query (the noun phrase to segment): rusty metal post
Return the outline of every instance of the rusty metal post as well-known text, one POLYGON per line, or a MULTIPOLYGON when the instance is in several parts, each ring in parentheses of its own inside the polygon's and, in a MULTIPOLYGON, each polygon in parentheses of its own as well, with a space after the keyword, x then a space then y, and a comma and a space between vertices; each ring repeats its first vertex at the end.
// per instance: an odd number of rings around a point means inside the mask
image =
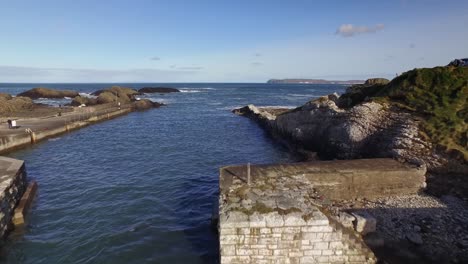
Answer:
POLYGON ((247 166, 247 182, 250 187, 251 184, 251 170, 250 163, 248 163, 247 166))

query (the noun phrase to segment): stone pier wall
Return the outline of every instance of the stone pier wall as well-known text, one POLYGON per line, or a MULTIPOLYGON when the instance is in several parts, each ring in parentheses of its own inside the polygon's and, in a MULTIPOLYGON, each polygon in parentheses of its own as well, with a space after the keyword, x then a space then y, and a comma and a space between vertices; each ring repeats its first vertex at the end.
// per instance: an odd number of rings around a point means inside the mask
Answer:
POLYGON ((250 263, 261 264, 279 263, 376 263, 376 257, 365 244, 360 235, 353 230, 347 228, 326 213, 317 202, 318 194, 304 169, 308 168, 313 170, 319 167, 316 163, 311 167, 305 164, 288 165, 279 165, 275 167, 251 166, 250 185, 246 172, 247 166, 230 166, 222 168, 220 172, 219 223, 220 264, 250 263))
POLYGON ((26 189, 27 186, 25 166, 23 161, 0 156, 0 201, 1 205, 0 210, 0 238, 4 238, 10 229, 11 227, 11 221, 14 214, 15 207, 16 207, 26 189))
POLYGON ((331 224, 324 214, 317 210, 305 217, 299 212, 281 215, 277 212, 262 214, 256 213, 249 216, 241 212, 231 212, 228 219, 220 219, 220 240, 221 264, 240 263, 255 263, 259 264, 282 263, 375 263, 375 256, 359 241, 354 240, 349 234, 343 234, 342 229, 331 224))

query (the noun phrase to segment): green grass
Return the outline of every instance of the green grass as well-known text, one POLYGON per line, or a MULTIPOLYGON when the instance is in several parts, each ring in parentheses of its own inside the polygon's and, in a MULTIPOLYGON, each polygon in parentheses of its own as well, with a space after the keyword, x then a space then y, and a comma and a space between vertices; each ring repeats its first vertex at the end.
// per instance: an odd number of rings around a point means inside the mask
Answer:
POLYGON ((406 72, 392 80, 389 84, 379 87, 377 91, 372 95, 374 100, 383 100, 388 101, 397 106, 413 112, 422 117, 422 130, 430 138, 432 142, 443 146, 448 150, 456 150, 462 153, 465 159, 468 160, 468 106, 467 102, 468 98, 468 67, 437 67, 433 68, 416 69, 406 72))

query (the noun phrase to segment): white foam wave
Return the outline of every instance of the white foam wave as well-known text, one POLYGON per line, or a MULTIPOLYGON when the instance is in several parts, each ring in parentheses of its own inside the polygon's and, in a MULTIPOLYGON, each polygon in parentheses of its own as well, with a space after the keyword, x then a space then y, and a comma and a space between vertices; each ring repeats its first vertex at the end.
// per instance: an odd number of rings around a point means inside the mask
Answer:
POLYGON ((191 93, 208 92, 210 90, 216 90, 216 88, 209 87, 195 88, 183 87, 181 88, 177 88, 183 93, 191 93))
POLYGON ((147 99, 153 102, 158 103, 168 104, 172 102, 172 101, 165 98, 155 97, 149 97, 144 99, 147 99))
MULTIPOLYGON (((254 105, 258 108, 276 108, 281 109, 279 108, 286 109, 293 109, 297 108, 297 106, 287 105, 254 105)), ((232 110, 241 108, 247 105, 237 105, 235 106, 229 106, 218 108, 215 109, 220 110, 227 110, 232 111, 232 110)))
POLYGON ((46 105, 58 107, 58 106, 67 104, 71 102, 71 99, 69 98, 63 98, 65 99, 57 98, 53 99, 47 98, 39 98, 34 100, 33 101, 33 102, 42 104, 46 104, 46 105))
POLYGON ((90 93, 86 93, 80 92, 79 95, 83 97, 92 98, 97 98, 97 96, 93 95, 90 93))
POLYGON ((288 96, 297 97, 314 97, 314 95, 308 94, 287 94, 288 96))
POLYGON ((277 108, 288 109, 292 109, 297 108, 297 106, 287 105, 268 105, 264 106, 260 105, 256 105, 256 107, 261 108, 277 108))

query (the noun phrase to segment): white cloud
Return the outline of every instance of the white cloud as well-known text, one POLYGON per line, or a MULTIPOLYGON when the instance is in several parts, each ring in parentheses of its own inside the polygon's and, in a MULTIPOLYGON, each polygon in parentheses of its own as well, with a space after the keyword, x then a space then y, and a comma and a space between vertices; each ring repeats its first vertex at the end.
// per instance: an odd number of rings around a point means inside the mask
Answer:
POLYGON ((159 61, 160 59, 161 58, 156 56, 154 57, 153 57, 149 60, 155 61, 159 61))
POLYGON ((376 32, 384 29, 384 24, 378 24, 372 27, 364 26, 357 26, 350 24, 342 24, 337 30, 335 34, 340 35, 344 37, 351 37, 359 34, 370 33, 376 33, 376 32))
POLYGON ((186 76, 195 74, 197 69, 193 68, 180 68, 171 70, 151 69, 134 69, 116 70, 92 69, 51 68, 26 67, 8 66, 0 66, 0 79, 4 82, 132 82, 155 81, 172 81, 177 80, 186 76))
POLYGON ((189 70, 194 71, 201 70, 204 68, 200 66, 184 66, 182 67, 177 67, 177 69, 182 70, 189 70))

